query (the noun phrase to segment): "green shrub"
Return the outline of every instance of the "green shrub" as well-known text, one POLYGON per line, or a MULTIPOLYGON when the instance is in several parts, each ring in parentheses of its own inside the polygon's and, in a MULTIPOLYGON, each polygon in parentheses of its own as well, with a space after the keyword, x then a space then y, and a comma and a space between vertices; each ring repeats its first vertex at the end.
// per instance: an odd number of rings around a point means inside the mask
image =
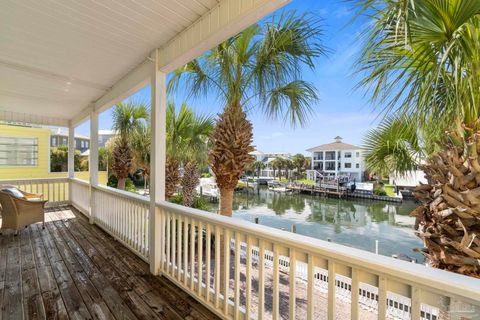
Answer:
POLYGON ((115 175, 111 175, 108 177, 107 186, 114 188, 116 188, 118 183, 118 180, 116 176, 115 175))
MULTIPOLYGON (((196 196, 193 201, 192 208, 194 208, 207 211, 208 209, 208 204, 206 199, 202 197, 198 196, 196 196)), ((181 194, 177 194, 173 196, 167 201, 169 201, 176 204, 183 205, 183 195, 181 194)))
POLYGON ((375 195, 380 196, 385 196, 388 194, 382 189, 374 189, 373 192, 375 195))
POLYGON ((134 183, 133 182, 130 178, 127 178, 125 184, 125 191, 136 193, 137 190, 134 183))
POLYGON ((176 204, 180 204, 180 206, 183 202, 183 195, 181 194, 176 194, 171 197, 170 197, 168 201, 176 204))
MULTIPOLYGON (((125 191, 127 191, 135 193, 137 189, 136 188, 133 182, 130 178, 127 178, 125 184, 125 191)), ((118 180, 116 176, 114 175, 110 175, 107 182, 107 186, 114 188, 117 188, 118 180)))

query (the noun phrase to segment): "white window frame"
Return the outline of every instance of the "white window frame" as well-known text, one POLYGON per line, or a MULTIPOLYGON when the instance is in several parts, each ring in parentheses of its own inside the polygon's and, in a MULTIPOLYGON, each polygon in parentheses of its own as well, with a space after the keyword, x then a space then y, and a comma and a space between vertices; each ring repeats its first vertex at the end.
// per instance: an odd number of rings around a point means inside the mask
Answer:
POLYGON ((0 136, 0 138, 15 139, 30 139, 34 141, 32 145, 33 146, 37 149, 33 151, 34 157, 33 156, 34 163, 29 165, 1 165, 0 163, 0 168, 36 168, 38 167, 39 157, 39 148, 38 139, 37 137, 33 137, 13 136, 0 136))

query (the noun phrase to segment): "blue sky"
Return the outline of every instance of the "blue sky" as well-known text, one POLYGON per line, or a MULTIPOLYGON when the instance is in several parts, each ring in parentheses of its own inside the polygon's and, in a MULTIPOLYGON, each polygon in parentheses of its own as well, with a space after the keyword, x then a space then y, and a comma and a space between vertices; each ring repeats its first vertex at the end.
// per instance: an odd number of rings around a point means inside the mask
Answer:
MULTIPOLYGON (((303 73, 303 78, 315 85, 319 93, 320 101, 313 106, 314 113, 305 127, 294 128, 280 121, 270 121, 260 112, 249 112, 249 119, 253 122, 254 134, 254 145, 260 150, 266 152, 277 152, 306 153, 306 149, 320 144, 332 142, 334 137, 338 135, 342 136, 345 142, 356 144, 361 144, 364 134, 376 124, 376 114, 362 92, 353 90, 358 79, 353 76, 352 68, 360 49, 358 34, 362 28, 364 21, 358 19, 353 23, 349 23, 354 15, 352 8, 352 3, 344 0, 294 0, 280 11, 294 9, 300 12, 311 11, 323 18, 323 26, 324 32, 323 43, 330 51, 327 57, 318 58, 315 71, 306 68, 303 73)), ((195 110, 200 113, 216 115, 221 111, 221 106, 213 97, 197 100, 187 99, 180 93, 172 97, 178 107, 185 100, 195 110)), ((111 129, 111 112, 108 110, 100 115, 99 129, 111 129)), ((133 99, 150 100, 150 88, 146 87, 134 95, 133 99)), ((76 132, 85 135, 89 135, 89 122, 77 127, 76 132)))

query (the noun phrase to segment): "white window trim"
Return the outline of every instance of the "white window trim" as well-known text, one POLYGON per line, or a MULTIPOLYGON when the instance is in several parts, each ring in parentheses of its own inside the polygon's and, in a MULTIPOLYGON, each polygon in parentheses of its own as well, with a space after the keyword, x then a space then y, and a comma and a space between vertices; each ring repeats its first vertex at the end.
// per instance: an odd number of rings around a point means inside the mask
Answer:
POLYGON ((38 137, 16 136, 12 136, 2 135, 0 137, 9 138, 15 138, 32 139, 36 141, 37 142, 36 146, 37 146, 36 158, 35 165, 27 165, 23 166, 13 165, 6 165, 4 166, 0 165, 0 169, 11 168, 36 168, 40 165, 38 164, 39 158, 38 160, 39 156, 38 141, 39 140, 38 137))

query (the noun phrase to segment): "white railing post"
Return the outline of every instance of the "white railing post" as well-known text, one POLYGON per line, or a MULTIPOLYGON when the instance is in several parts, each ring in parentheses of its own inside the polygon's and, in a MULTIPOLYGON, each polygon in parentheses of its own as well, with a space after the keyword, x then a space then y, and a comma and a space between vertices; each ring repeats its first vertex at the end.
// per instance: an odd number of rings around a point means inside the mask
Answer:
POLYGON ((166 151, 166 75, 158 69, 159 54, 158 50, 154 50, 151 57, 153 61, 152 69, 151 84, 151 144, 150 157, 151 161, 150 166, 150 188, 149 245, 150 272, 155 275, 160 272, 162 257, 165 251, 163 245, 162 224, 160 218, 160 214, 157 214, 156 201, 165 201, 165 173, 166 151))
POLYGON ((69 177, 68 186, 68 193, 69 203, 72 204, 73 198, 73 194, 72 185, 70 182, 74 177, 74 153, 75 149, 74 136, 74 127, 71 120, 70 122, 69 120, 68 141, 68 179, 69 177))
POLYGON ((98 112, 94 110, 90 114, 90 148, 89 161, 90 183, 90 204, 89 221, 92 225, 95 221, 95 208, 94 189, 98 184, 98 112))

